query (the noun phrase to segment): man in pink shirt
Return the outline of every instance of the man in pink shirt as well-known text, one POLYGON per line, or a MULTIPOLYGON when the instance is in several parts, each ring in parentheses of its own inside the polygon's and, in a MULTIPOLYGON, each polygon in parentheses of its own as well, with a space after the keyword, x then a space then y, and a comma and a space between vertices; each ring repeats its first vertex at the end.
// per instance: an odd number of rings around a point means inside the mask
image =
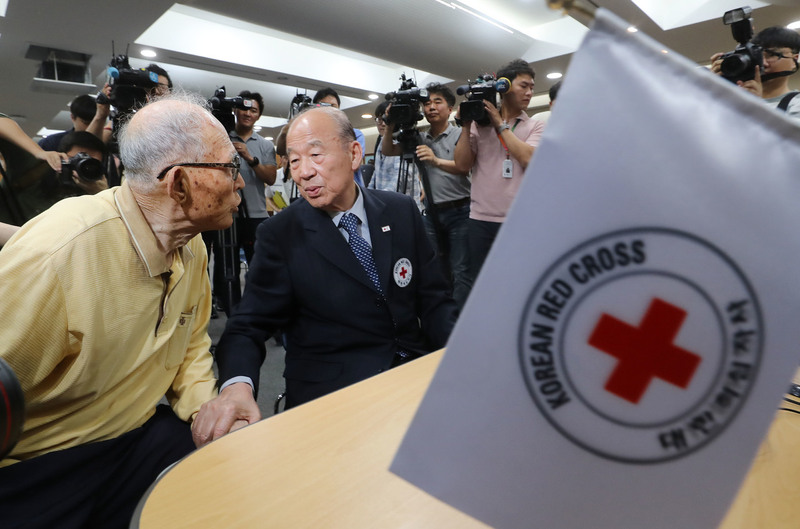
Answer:
POLYGON ((501 67, 497 72, 498 80, 504 77, 510 81, 510 88, 501 95, 501 104, 499 109, 489 102, 483 101, 490 124, 483 126, 464 120, 463 127, 471 132, 461 135, 455 149, 454 160, 459 171, 464 172, 472 171, 472 183, 469 234, 471 269, 477 275, 486 257, 515 197, 528 164, 541 139, 544 128, 543 122, 529 118, 525 111, 533 95, 534 71, 528 63, 521 59, 516 59, 501 67))

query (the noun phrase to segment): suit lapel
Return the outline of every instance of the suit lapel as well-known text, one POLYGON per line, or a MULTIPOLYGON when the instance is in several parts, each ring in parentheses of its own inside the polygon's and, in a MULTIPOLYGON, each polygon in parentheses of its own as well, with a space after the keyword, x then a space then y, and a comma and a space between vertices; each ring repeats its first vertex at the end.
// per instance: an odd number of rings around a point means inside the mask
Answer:
POLYGON ((333 223, 329 215, 324 211, 316 209, 304 200, 302 215, 304 227, 308 235, 312 248, 333 265, 363 284, 374 290, 374 286, 342 235, 333 223))
POLYGON ((373 250, 373 255, 380 280, 381 286, 384 293, 388 292, 389 279, 392 275, 392 243, 391 218, 385 203, 377 193, 371 193, 362 189, 364 196, 364 206, 368 217, 371 241, 373 250), (384 231, 385 226, 390 229, 384 231))

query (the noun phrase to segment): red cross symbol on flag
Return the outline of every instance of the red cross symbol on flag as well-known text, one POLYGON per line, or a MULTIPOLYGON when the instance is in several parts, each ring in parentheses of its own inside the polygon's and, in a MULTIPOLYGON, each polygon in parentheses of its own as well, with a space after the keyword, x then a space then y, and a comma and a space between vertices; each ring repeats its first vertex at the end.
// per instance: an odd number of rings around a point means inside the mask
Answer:
POLYGON ((609 392, 635 404, 642 398, 654 378, 658 378, 681 388, 686 389, 702 359, 698 355, 674 345, 673 341, 687 315, 687 311, 654 297, 638 328, 634 327, 607 314, 602 315, 588 341, 590 345, 618 359, 618 363, 606 383, 605 388, 609 392))

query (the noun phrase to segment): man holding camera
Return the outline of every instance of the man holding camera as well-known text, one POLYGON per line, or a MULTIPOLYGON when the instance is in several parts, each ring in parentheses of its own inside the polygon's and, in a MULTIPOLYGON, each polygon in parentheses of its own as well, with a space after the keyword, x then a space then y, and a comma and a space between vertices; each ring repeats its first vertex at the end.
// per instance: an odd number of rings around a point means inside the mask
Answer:
MULTIPOLYGON (((255 236, 257 226, 269 216, 266 205, 265 187, 275 183, 277 172, 277 165, 274 144, 253 131, 255 124, 263 113, 263 97, 258 93, 244 90, 238 94, 250 105, 234 110, 236 120, 235 129, 228 134, 242 162, 241 173, 245 186, 242 192, 245 215, 238 218, 236 222, 237 247, 243 249, 248 263, 253 259, 255 236)), ((223 284, 222 270, 219 263, 215 263, 215 291, 222 308, 229 317, 241 297, 239 253, 237 249, 233 260, 232 299, 233 306, 228 306, 229 300, 220 293, 228 291, 223 284)))
POLYGON ((207 111, 201 98, 171 96, 142 107, 120 131, 120 155, 127 171, 124 184, 92 195, 64 200, 24 225, 0 252, 0 340, 0 355, 15 371, 25 396, 25 427, 14 452, 0 462, 0 518, 3 528, 127 528, 138 500, 162 470, 194 449, 189 425, 202 404, 217 395, 207 327, 211 305, 204 246, 199 232, 228 228, 240 202, 239 159, 223 126, 207 111), (157 404, 166 396, 170 406, 157 404))
POLYGON ((72 182, 82 192, 78 194, 95 194, 109 187, 105 173, 104 162, 107 155, 107 149, 101 139, 86 131, 74 131, 63 137, 57 151, 65 153, 71 162, 77 157, 84 155, 78 168, 74 167, 75 163, 71 164, 72 171, 70 175, 72 182), (79 170, 85 166, 89 170, 79 170))
MULTIPOLYGON (((431 128, 425 132, 417 132, 417 145, 414 153, 417 159, 424 164, 432 196, 424 199, 425 210, 423 218, 427 234, 435 248, 440 241, 446 245, 445 252, 449 261, 444 264, 452 278, 454 299, 461 309, 473 285, 470 270, 469 239, 470 183, 467 172, 459 171, 456 167, 453 157, 462 129, 449 123, 449 119, 455 103, 455 96, 449 88, 438 83, 432 83, 427 86, 428 99, 423 106, 424 115, 431 128)), ((396 156, 402 154, 401 145, 392 142, 393 125, 387 125, 382 132, 381 150, 384 156, 396 156)))
MULTIPOLYGON (((789 88, 789 77, 798 71, 798 60, 800 52, 800 34, 793 30, 784 27, 774 26, 760 31, 751 42, 762 49, 764 63, 762 67, 757 68, 753 79, 743 81, 739 80, 737 84, 763 99, 770 106, 784 111, 789 115, 796 118, 800 118, 800 97, 795 97, 799 94, 789 88)), ((723 61, 726 54, 718 53, 711 57, 712 62, 711 69, 714 73, 721 74, 723 61)))
POLYGON ((461 134, 455 149, 454 158, 456 169, 463 173, 472 170, 472 183, 469 228, 470 262, 473 278, 477 276, 515 197, 528 164, 540 140, 545 126, 543 122, 529 118, 525 111, 533 95, 534 71, 527 62, 517 58, 497 70, 497 79, 507 78, 511 86, 501 96, 501 105, 499 111, 491 102, 483 101, 489 124, 481 127, 476 122, 464 121, 463 125, 468 134, 461 134))

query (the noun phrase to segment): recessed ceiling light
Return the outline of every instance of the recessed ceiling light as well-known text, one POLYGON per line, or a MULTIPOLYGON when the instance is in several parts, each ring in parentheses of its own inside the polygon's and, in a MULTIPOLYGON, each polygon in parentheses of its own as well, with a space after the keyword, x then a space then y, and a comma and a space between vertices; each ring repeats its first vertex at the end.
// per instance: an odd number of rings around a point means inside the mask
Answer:
POLYGON ((376 94, 369 94, 368 97, 368 99, 372 100, 376 100, 380 97, 376 94))
POLYGON ((627 29, 628 32, 630 33, 634 33, 638 32, 638 29, 634 26, 629 26, 627 29))
POLYGON ((373 115, 368 113, 366 113, 361 115, 361 118, 365 119, 369 119, 373 117, 373 115))
POLYGON ((266 140, 273 141, 274 139, 274 137, 270 136, 266 136, 265 138, 266 140))
POLYGON ((800 29, 800 20, 798 20, 787 25, 787 28, 797 30, 795 29, 800 29))
POLYGON ((153 58, 157 56, 156 52, 150 49, 142 49, 140 53, 144 57, 149 58, 153 58))
POLYGON ((563 77, 563 74, 559 72, 553 72, 548 74, 545 76, 549 79, 559 79, 563 77))

